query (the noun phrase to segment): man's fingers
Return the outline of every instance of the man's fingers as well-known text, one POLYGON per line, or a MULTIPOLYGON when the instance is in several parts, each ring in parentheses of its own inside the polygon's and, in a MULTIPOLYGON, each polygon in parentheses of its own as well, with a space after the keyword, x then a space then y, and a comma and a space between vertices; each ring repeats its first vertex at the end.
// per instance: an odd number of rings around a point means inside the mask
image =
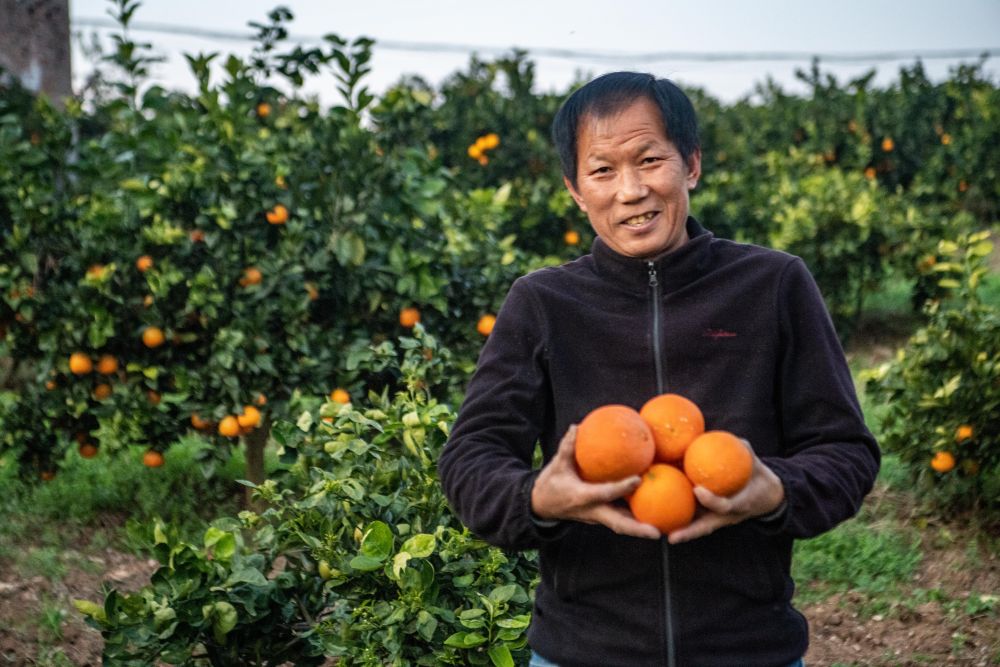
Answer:
POLYGON ((603 505, 594 508, 591 514, 592 520, 604 525, 616 533, 634 537, 650 539, 657 539, 661 536, 659 530, 653 526, 637 521, 627 509, 610 505, 603 505))
POLYGON ((594 483, 588 485, 588 489, 592 496, 594 501, 604 503, 613 501, 626 496, 634 492, 641 482, 641 477, 635 475, 619 481, 602 483, 594 483))
POLYGON ((555 458, 561 459, 565 462, 574 463, 574 458, 575 441, 577 428, 577 424, 571 424, 560 441, 555 458))

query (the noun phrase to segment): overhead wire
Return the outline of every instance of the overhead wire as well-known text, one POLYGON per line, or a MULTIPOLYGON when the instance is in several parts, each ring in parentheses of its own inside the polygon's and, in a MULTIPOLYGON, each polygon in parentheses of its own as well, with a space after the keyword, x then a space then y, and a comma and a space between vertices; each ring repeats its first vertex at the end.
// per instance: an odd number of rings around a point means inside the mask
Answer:
MULTIPOLYGON (((829 63, 858 63, 909 60, 961 59, 986 58, 1000 55, 1000 47, 844 52, 772 51, 751 52, 661 51, 628 53, 605 51, 588 51, 562 48, 482 45, 436 42, 419 42, 375 39, 375 48, 390 51, 442 53, 478 53, 500 55, 516 50, 538 57, 574 60, 643 63, 668 61, 743 62, 778 61, 804 61, 816 59, 829 63)), ((134 22, 129 24, 129 30, 226 41, 254 41, 252 32, 227 31, 156 22, 134 22)), ((72 17, 72 26, 102 29, 117 29, 121 26, 111 18, 88 17, 72 17)), ((295 43, 306 44, 323 42, 323 37, 288 34, 287 40, 295 43)))

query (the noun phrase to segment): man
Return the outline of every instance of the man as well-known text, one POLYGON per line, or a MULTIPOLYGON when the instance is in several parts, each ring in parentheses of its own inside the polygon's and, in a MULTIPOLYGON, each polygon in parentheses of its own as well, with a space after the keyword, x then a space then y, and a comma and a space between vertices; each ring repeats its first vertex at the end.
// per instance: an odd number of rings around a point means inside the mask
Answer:
POLYGON ((566 186, 597 234, 590 254, 562 266, 538 270, 514 282, 487 342, 439 466, 443 487, 463 523, 490 542, 508 549, 538 549, 541 574, 529 636, 536 665, 701 665, 798 665, 808 645, 807 621, 791 606, 790 564, 793 538, 814 537, 856 513, 880 466, 878 447, 864 423, 843 354, 818 290, 801 260, 784 253, 716 238, 689 215, 689 195, 702 173, 695 113, 688 98, 671 82, 645 74, 623 72, 601 76, 568 97, 552 127, 566 186), (682 394, 701 406, 708 428, 727 430, 745 439, 754 453, 753 475, 744 490, 727 499, 696 487, 701 512, 690 525, 665 536, 632 518, 622 499, 636 488, 639 478, 592 485, 579 479, 573 458, 575 426, 591 409, 614 402, 640 408, 650 397, 667 392, 682 394), (541 446, 545 465, 540 471, 530 468, 536 442, 541 446))

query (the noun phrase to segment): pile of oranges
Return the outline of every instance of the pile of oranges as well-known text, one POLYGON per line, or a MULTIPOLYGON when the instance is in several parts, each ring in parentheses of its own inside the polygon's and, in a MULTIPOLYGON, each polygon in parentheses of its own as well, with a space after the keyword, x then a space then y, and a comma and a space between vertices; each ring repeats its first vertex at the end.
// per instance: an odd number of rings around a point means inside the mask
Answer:
POLYGON ((636 520, 656 526, 663 534, 685 526, 693 520, 697 504, 693 486, 701 486, 719 496, 732 496, 745 487, 752 473, 753 455, 741 440, 729 432, 720 430, 706 431, 703 414, 695 403, 680 395, 667 393, 652 397, 639 411, 627 406, 614 404, 597 407, 581 421, 576 436, 575 458, 582 479, 592 482, 616 481, 634 475, 642 475, 641 485, 626 499, 636 520))

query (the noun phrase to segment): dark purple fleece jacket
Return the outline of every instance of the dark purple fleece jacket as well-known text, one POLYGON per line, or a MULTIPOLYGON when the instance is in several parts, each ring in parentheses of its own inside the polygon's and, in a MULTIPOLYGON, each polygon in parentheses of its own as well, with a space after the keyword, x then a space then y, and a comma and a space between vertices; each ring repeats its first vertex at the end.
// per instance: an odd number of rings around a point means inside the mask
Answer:
POLYGON ((512 550, 538 549, 541 575, 529 637, 533 649, 563 667, 629 665, 785 665, 804 655, 808 641, 807 622, 790 604, 793 591, 790 569, 793 538, 814 537, 855 514, 873 484, 879 465, 879 450, 863 419, 844 355, 816 285, 801 259, 781 252, 716 238, 693 219, 688 220, 690 242, 652 262, 619 255, 597 238, 590 254, 562 266, 536 271, 514 282, 486 344, 439 465, 441 483, 458 516, 472 531, 495 545, 512 550), (530 514, 530 489, 537 475, 530 462, 537 442, 547 462, 568 427, 602 404, 619 403, 639 409, 651 396, 668 391, 685 395, 701 407, 709 429, 726 429, 746 439, 784 484, 788 510, 774 525, 748 521, 682 545, 617 535, 603 527, 567 521, 550 530, 539 526, 530 514))

